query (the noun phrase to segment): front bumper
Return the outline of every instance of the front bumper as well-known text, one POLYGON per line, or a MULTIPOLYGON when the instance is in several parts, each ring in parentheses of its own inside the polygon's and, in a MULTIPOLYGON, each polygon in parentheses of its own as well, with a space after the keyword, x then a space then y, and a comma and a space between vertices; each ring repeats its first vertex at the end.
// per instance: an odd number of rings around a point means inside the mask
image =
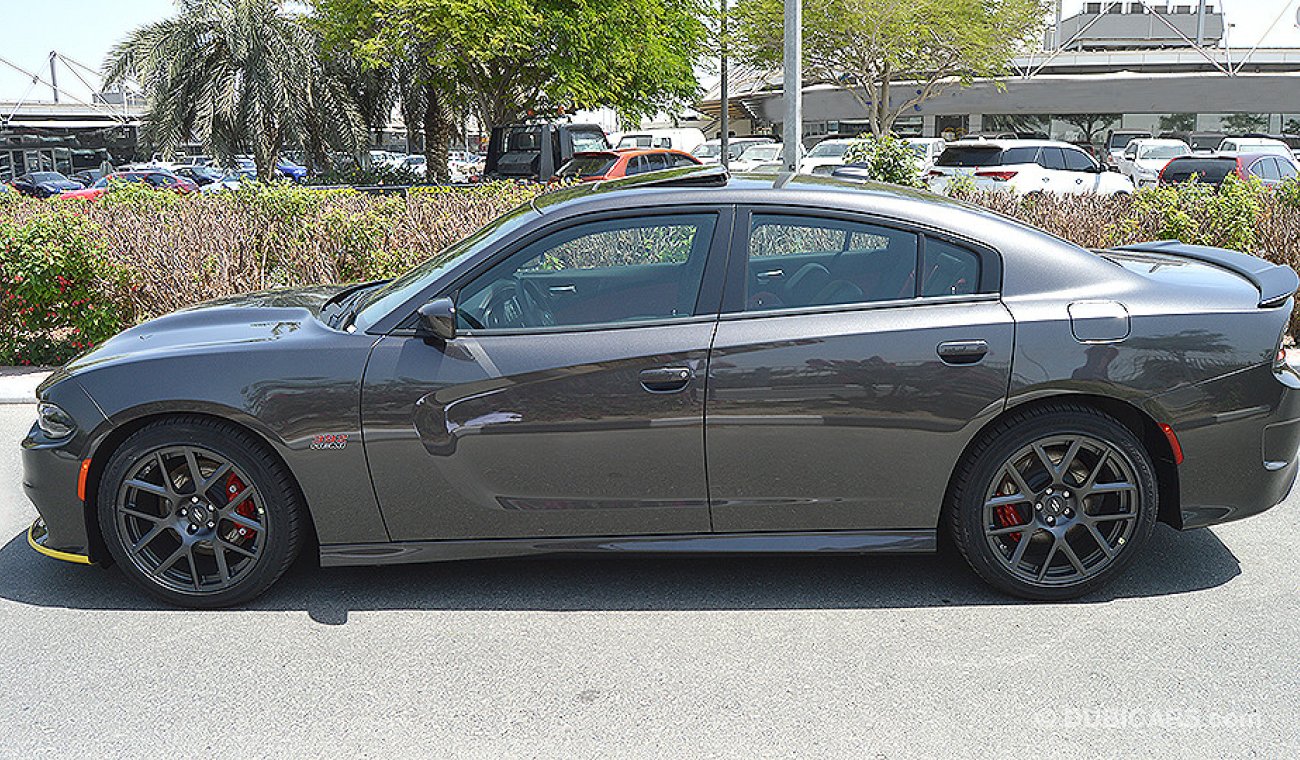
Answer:
POLYGON ((93 564, 88 555, 54 549, 47 545, 49 533, 42 518, 37 518, 28 529, 27 538, 29 544, 35 551, 58 560, 79 564, 93 564))
POLYGON ((22 442, 22 456, 23 488, 28 498, 36 508, 40 518, 29 532, 29 542, 41 553, 63 559, 69 556, 90 558, 92 554, 86 523, 87 517, 85 503, 79 496, 79 482, 82 471, 82 461, 74 452, 78 447, 48 440, 34 424, 31 430, 22 442))

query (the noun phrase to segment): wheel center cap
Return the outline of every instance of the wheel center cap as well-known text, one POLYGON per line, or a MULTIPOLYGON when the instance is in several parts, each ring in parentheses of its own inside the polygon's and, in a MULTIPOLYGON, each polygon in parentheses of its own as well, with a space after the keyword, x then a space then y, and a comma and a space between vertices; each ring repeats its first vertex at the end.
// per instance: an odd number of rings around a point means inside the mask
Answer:
POLYGON ((206 504, 194 504, 190 507, 189 516, 191 522, 196 525, 201 525, 209 521, 210 517, 210 512, 206 504))
POLYGON ((1046 498, 1043 503, 1044 507, 1043 513, 1056 517, 1061 515, 1067 507, 1066 500, 1062 497, 1057 495, 1053 495, 1046 498))

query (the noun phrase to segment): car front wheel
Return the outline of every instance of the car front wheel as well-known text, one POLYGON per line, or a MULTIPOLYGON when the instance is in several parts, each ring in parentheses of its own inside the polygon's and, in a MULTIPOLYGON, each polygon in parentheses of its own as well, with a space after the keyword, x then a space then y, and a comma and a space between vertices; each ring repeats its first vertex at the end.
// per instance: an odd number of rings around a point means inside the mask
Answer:
POLYGON ((1123 570, 1140 551, 1156 523, 1158 490, 1149 454, 1130 430, 1111 417, 1087 406, 1063 404, 1013 414, 981 438, 959 468, 946 510, 952 540, 978 575, 998 589, 1029 599, 1052 600, 1077 597, 1097 589, 1123 570))
POLYGON ((302 542, 303 509, 293 479, 262 441, 236 426, 210 418, 186 417, 149 424, 130 436, 114 453, 105 470, 98 493, 98 517, 102 534, 113 558, 126 575, 152 595, 173 604, 194 607, 222 607, 244 602, 262 593, 280 577, 296 557, 302 542))

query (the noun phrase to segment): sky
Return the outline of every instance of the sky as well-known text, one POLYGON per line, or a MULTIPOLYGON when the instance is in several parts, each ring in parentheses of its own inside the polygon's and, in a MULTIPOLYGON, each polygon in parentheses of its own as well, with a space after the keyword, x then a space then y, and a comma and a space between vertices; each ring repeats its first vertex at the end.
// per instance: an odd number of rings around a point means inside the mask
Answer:
MULTIPOLYGON (((6 31, 0 37, 0 57, 41 76, 48 81, 48 54, 53 50, 98 70, 111 46, 137 26, 166 17, 174 12, 173 0, 0 0, 0 15, 6 31)), ((1300 47, 1300 28, 1296 24, 1296 8, 1300 0, 1211 0, 1211 4, 1223 8, 1230 24, 1229 43, 1233 48, 1253 48, 1280 12, 1284 17, 1264 40, 1264 46, 1300 47)), ((0 62, 0 102, 20 99, 28 92, 31 80, 0 62)), ((61 67, 58 73, 60 87, 73 96, 88 100, 89 89, 61 67)), ((48 101, 52 95, 48 86, 37 85, 28 98, 48 101)), ((1081 10, 1084 0, 1064 0, 1064 14, 1068 16, 1081 10)), ((1168 0, 1172 3, 1193 3, 1197 0, 1168 0)), ((93 85, 98 80, 87 77, 93 85)))

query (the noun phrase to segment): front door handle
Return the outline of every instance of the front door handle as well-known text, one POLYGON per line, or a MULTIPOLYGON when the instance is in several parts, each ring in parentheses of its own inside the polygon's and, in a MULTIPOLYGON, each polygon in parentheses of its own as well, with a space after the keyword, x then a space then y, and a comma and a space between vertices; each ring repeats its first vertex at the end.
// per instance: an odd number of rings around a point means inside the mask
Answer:
POLYGON ((945 363, 953 365, 961 365, 978 363, 989 351, 988 343, 983 340, 961 340, 940 343, 937 347, 937 354, 945 363))
POLYGON ((640 383, 645 390, 654 393, 669 393, 683 390, 689 383, 694 374, 690 367, 678 366, 671 367, 661 367, 642 370, 639 374, 640 383))
POLYGON ((766 281, 764 280, 783 278, 784 270, 780 268, 758 273, 756 276, 760 281, 766 281))

